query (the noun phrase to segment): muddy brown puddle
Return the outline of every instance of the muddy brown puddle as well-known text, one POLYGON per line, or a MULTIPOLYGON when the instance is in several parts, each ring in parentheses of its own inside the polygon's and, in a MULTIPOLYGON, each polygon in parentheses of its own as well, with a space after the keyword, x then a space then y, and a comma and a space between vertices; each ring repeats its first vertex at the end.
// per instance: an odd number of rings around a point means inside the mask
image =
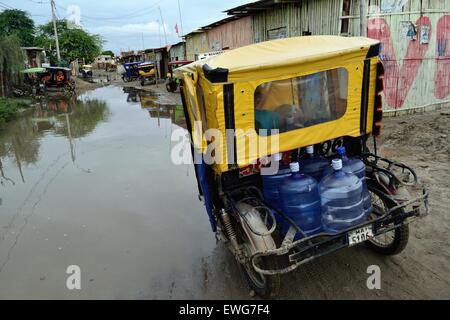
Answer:
POLYGON ((201 280, 201 260, 215 249, 215 240, 202 205, 198 200, 193 169, 191 165, 173 165, 170 159, 171 131, 185 127, 181 106, 157 104, 158 97, 127 88, 104 87, 75 98, 50 98, 28 114, 17 119, 0 132, 1 183, 0 192, 0 298, 149 298, 168 297, 175 294, 178 283, 188 288, 180 293, 182 298, 188 292, 204 286, 201 280), (79 265, 81 270, 81 290, 70 291, 66 287, 66 270, 69 265, 79 265))

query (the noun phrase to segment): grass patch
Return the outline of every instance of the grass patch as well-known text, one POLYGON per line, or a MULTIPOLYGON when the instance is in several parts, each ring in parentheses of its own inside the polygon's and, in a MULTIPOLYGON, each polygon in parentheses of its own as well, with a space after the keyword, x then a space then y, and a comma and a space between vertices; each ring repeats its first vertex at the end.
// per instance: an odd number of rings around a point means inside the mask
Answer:
POLYGON ((29 101, 24 99, 10 98, 1 98, 0 96, 0 124, 7 122, 13 119, 21 109, 24 109, 29 107, 30 106, 30 102, 29 101))

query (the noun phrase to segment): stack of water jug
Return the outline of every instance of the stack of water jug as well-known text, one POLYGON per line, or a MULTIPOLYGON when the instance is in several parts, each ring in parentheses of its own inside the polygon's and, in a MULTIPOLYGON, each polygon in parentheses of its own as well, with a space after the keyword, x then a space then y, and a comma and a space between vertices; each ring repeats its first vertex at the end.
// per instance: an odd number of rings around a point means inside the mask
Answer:
MULTIPOLYGON (((272 175, 263 175, 263 193, 266 200, 271 206, 284 213, 296 223, 308 237, 322 231, 329 233, 337 233, 366 220, 372 209, 371 201, 365 180, 365 165, 361 160, 347 157, 345 147, 337 148, 338 157, 330 162, 325 158, 314 154, 314 147, 309 145, 306 149, 306 154, 297 162, 290 163, 289 167, 285 166, 280 162, 281 154, 275 154, 273 158, 279 163, 279 169, 277 173, 272 175)), ((283 233, 287 232, 289 225, 284 219, 275 215, 283 233)), ((303 235, 297 233, 297 239, 303 235)))

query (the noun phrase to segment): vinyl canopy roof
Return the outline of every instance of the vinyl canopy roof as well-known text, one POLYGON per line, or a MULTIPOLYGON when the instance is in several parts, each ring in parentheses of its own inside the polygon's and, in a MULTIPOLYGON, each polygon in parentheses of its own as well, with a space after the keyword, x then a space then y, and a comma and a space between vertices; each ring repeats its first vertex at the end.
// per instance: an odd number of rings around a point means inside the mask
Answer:
POLYGON ((45 69, 50 70, 58 70, 71 71, 71 69, 66 67, 51 66, 49 67, 45 67, 45 69))
POLYGON ((32 73, 42 73, 46 71, 46 69, 44 68, 39 67, 35 67, 33 68, 29 68, 21 71, 21 73, 29 74, 32 73))
MULTIPOLYGON (((304 36, 300 37, 294 37, 269 41, 253 44, 228 51, 177 69, 177 74, 181 77, 180 72, 193 72, 204 65, 213 70, 218 68, 226 70, 229 75, 237 74, 253 70, 275 68, 301 64, 334 57, 337 59, 341 56, 353 53, 367 54, 371 48, 377 48, 379 44, 378 40, 361 37, 319 36, 304 36)), ((376 49, 374 55, 378 55, 376 49)))
POLYGON ((154 65, 155 62, 153 61, 145 61, 138 64, 139 67, 143 67, 151 65, 154 65))

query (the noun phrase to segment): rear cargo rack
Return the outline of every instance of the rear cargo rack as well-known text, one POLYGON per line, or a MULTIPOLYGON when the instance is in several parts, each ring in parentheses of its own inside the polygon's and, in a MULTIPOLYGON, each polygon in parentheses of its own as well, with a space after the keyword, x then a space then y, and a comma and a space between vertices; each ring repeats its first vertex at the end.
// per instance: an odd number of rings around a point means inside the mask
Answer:
MULTIPOLYGON (((250 258, 253 266, 257 272, 267 275, 282 274, 292 271, 301 265, 322 256, 349 246, 347 236, 348 232, 362 228, 362 227, 372 225, 373 232, 374 236, 378 236, 394 229, 402 225, 412 222, 416 218, 428 214, 428 205, 425 205, 429 193, 424 189, 422 195, 392 208, 383 215, 375 219, 372 219, 347 229, 337 234, 333 234, 325 232, 319 233, 309 237, 302 238, 296 241, 292 241, 296 232, 288 231, 284 239, 282 244, 279 248, 262 252, 257 252, 250 258), (267 270, 258 265, 258 261, 262 256, 280 256, 287 255, 289 259, 290 265, 284 268, 276 270, 267 270), (424 203, 425 212, 423 214, 418 205, 408 212, 401 209, 415 203, 424 203)), ((291 224, 290 230, 294 228, 291 224)))
POLYGON ((367 179, 369 190, 395 201, 396 205, 386 211, 380 212, 380 216, 351 227, 336 234, 323 232, 308 237, 304 231, 282 212, 274 208, 260 197, 260 201, 289 223, 290 227, 283 239, 279 248, 255 253, 249 258, 256 272, 266 275, 284 274, 292 271, 301 265, 322 256, 349 246, 348 237, 349 232, 371 225, 374 237, 393 230, 429 213, 428 198, 428 190, 419 183, 417 176, 413 169, 403 164, 380 157, 373 154, 365 154, 363 158, 368 171, 367 179), (395 185, 410 187, 416 190, 416 196, 411 199, 399 201, 389 192, 389 188, 380 184, 376 177, 378 172, 382 172, 390 177, 395 185), (264 269, 260 264, 261 258, 268 256, 288 257, 289 263, 286 267, 275 270, 264 269), (394 168, 399 169, 403 175, 412 176, 412 181, 405 181, 393 172, 394 168), (303 235, 299 240, 293 241, 297 234, 303 235))

